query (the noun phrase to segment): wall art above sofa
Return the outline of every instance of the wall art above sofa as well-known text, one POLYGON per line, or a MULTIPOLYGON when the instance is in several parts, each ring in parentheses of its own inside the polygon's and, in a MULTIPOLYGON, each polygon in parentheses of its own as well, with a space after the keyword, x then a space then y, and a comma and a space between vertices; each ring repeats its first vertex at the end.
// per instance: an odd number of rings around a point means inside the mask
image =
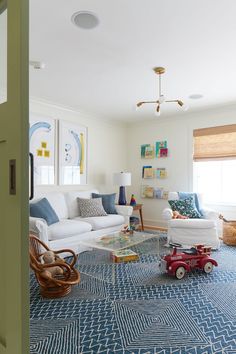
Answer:
POLYGON ((66 121, 61 121, 35 114, 30 114, 30 128, 29 133, 30 151, 33 155, 34 161, 34 177, 35 185, 52 185, 56 184, 67 185, 83 185, 87 184, 87 127, 66 121))
POLYGON ((60 184, 65 185, 83 185, 87 184, 87 128, 80 125, 65 121, 60 121, 59 124, 59 172, 60 184))

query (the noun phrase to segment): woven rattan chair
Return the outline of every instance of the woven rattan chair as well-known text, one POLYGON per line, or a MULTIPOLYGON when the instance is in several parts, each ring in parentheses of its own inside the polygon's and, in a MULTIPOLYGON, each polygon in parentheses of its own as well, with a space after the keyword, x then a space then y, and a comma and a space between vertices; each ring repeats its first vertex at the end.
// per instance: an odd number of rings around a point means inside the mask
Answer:
POLYGON ((78 284, 80 280, 80 273, 74 268, 77 258, 75 254, 72 250, 66 249, 55 251, 54 252, 57 261, 52 264, 42 264, 41 260, 43 253, 50 250, 45 244, 34 235, 30 233, 29 238, 30 260, 30 265, 35 274, 37 280, 40 286, 40 292, 43 297, 50 298, 57 298, 65 296, 71 292, 72 285, 78 284), (63 270, 63 274, 53 276, 47 276, 44 271, 54 266, 58 266, 63 270), (62 253, 70 253, 72 256, 72 260, 70 263, 57 256, 62 253))

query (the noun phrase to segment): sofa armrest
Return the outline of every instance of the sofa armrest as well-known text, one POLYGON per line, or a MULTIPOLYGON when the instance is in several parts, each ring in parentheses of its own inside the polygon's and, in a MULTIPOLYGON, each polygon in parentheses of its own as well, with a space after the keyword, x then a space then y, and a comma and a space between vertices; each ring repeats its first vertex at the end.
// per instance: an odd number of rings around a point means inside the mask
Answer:
POLYGON ((133 212, 133 208, 132 206, 124 205, 116 205, 116 209, 118 214, 120 215, 127 216, 131 216, 133 212))
POLYGON ((172 212, 171 208, 165 208, 162 213, 162 216, 164 220, 171 220, 173 216, 173 210, 172 212))
POLYGON ((48 226, 45 220, 40 218, 30 217, 29 220, 29 230, 37 234, 40 240, 44 242, 47 246, 49 242, 48 235, 48 226))
POLYGON ((212 209, 208 208, 202 208, 201 211, 203 215, 204 219, 214 220, 218 220, 220 215, 220 213, 212 209))

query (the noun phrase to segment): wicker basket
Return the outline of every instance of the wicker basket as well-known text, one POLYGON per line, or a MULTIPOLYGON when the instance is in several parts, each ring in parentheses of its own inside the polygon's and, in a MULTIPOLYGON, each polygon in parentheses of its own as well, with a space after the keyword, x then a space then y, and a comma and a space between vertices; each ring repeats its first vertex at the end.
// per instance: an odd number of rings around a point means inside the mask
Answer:
POLYGON ((223 223, 223 242, 228 245, 232 246, 236 246, 236 221, 228 221, 223 223))

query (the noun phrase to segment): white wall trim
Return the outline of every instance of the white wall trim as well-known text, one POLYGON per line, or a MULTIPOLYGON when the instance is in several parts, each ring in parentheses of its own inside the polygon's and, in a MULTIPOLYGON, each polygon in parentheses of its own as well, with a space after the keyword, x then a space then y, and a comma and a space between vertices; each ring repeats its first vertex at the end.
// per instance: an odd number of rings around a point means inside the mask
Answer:
POLYGON ((159 219, 159 220, 148 219, 144 219, 144 225, 158 227, 167 227, 167 221, 159 219))
MULTIPOLYGON (((65 105, 51 101, 33 96, 30 96, 30 104, 33 103, 38 104, 52 108, 62 110, 66 112, 70 112, 70 113, 78 115, 84 118, 87 118, 91 120, 95 120, 96 122, 101 121, 104 123, 111 125, 125 126, 128 124, 127 123, 123 121, 113 120, 109 120, 108 118, 100 117, 102 116, 92 114, 86 111, 81 110, 81 109, 70 106, 65 105)), ((32 113, 36 113, 38 112, 34 112, 32 113)))

